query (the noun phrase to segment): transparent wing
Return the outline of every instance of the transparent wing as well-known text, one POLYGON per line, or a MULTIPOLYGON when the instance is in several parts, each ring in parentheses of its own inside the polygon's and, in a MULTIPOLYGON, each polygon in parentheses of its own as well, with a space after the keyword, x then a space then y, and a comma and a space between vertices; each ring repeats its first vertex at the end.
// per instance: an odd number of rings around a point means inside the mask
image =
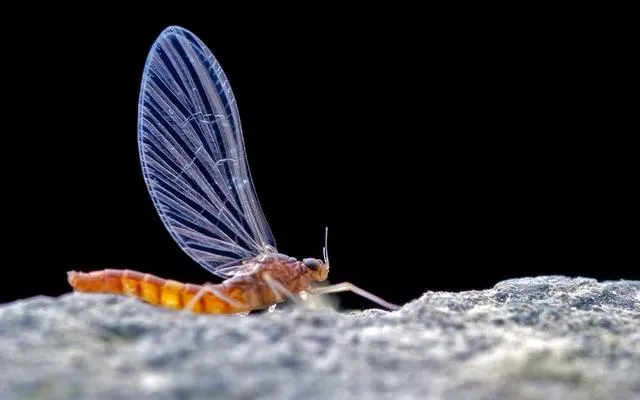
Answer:
POLYGON ((143 174, 152 199, 163 222, 173 237, 185 252, 209 271, 224 278, 233 275, 240 260, 275 250, 275 241, 257 199, 246 159, 240 120, 234 96, 222 68, 210 51, 194 34, 180 27, 173 26, 164 30, 153 45, 145 65, 139 101, 138 122, 138 141, 143 174))

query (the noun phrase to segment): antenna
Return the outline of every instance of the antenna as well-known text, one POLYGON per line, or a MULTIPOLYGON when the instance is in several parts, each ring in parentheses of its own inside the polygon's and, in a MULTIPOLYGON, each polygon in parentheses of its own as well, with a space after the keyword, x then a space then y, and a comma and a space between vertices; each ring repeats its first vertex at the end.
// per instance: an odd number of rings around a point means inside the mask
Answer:
POLYGON ((323 248, 323 256, 325 265, 329 266, 328 249, 328 227, 329 226, 325 227, 325 244, 323 248))

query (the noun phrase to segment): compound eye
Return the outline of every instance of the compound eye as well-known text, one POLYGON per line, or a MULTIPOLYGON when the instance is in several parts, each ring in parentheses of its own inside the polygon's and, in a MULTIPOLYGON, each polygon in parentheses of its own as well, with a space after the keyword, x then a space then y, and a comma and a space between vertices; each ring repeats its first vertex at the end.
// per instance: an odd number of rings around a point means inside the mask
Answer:
POLYGON ((320 263, 318 260, 310 258, 305 258, 307 259, 303 259, 303 262, 306 267, 313 271, 317 271, 320 267, 320 263))

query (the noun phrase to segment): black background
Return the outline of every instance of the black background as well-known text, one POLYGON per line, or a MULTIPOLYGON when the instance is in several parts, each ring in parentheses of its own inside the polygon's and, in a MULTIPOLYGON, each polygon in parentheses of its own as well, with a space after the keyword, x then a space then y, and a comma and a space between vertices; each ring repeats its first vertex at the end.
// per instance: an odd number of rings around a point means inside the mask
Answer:
MULTIPOLYGON (((166 26, 176 24, 191 30, 211 48, 226 72, 238 101, 252 175, 261 203, 282 252, 295 257, 321 257, 325 226, 329 226, 330 282, 349 281, 396 303, 408 302, 428 290, 454 291, 489 288, 504 278, 554 274, 610 279, 639 279, 637 212, 637 123, 628 123, 637 112, 628 96, 632 54, 623 42, 625 34, 574 17, 525 19, 517 14, 507 19, 430 15, 403 17, 304 13, 250 19, 242 13, 208 13, 207 18, 146 16, 127 22, 117 17, 99 18, 99 11, 93 17, 26 21, 18 29, 5 28, 4 55, 4 255, 0 302, 43 294, 55 296, 69 291, 65 271, 128 268, 188 282, 220 281, 188 258, 166 232, 150 200, 140 170, 136 138, 137 100, 143 64, 154 39, 166 26)), ((347 293, 340 296, 345 307, 362 307, 371 305, 347 293)))

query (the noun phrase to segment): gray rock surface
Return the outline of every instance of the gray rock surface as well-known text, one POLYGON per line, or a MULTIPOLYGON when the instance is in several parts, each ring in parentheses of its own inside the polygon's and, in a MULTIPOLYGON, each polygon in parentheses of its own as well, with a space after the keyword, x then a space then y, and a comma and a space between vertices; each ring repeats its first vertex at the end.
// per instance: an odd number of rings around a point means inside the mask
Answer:
POLYGON ((133 299, 106 295, 71 294, 56 298, 37 297, 0 306, 0 399, 216 399, 220 398, 343 399, 640 399, 640 281, 598 282, 592 279, 550 276, 503 281, 490 290, 457 293, 429 292, 395 312, 372 310, 351 313, 292 307, 246 317, 195 315, 156 308, 133 299))

